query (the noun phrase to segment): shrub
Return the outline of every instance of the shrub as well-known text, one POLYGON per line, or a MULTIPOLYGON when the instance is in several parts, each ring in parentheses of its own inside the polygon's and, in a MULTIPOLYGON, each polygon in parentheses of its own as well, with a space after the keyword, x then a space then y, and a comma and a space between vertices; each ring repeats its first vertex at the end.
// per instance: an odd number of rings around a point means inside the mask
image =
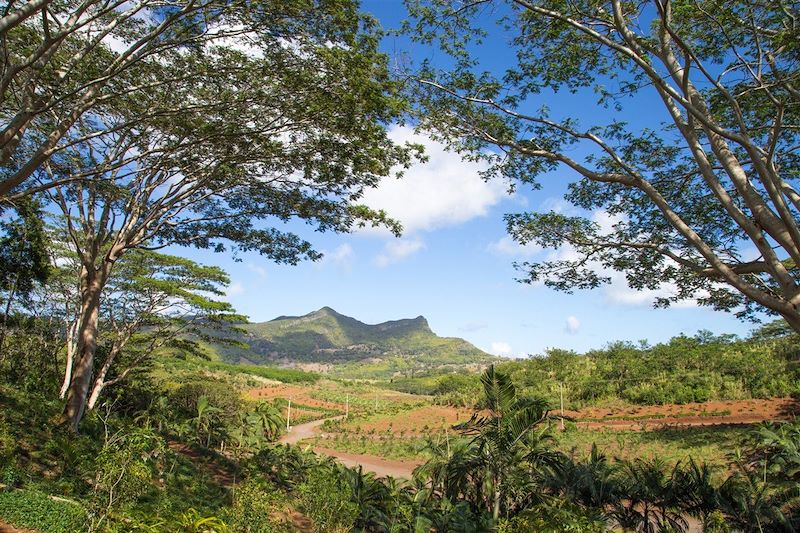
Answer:
POLYGON ((182 418, 191 418, 196 415, 198 402, 201 397, 206 397, 211 406, 221 409, 226 416, 233 417, 241 408, 243 403, 239 393, 228 384, 222 381, 208 380, 189 382, 181 386, 170 395, 170 403, 182 418))
POLYGON ((608 530, 607 525, 602 519, 597 511, 583 509, 577 506, 562 503, 555 505, 545 505, 525 510, 510 520, 501 520, 496 529, 497 533, 513 533, 526 531, 546 533, 562 533, 569 532, 592 533, 601 533, 608 530))
POLYGON ((304 483, 299 486, 297 491, 301 505, 306 514, 313 522, 315 533, 334 533, 351 531, 356 520, 360 514, 358 506, 350 501, 349 492, 342 479, 321 468, 315 468, 310 471, 304 483))
POLYGON ((232 506, 227 521, 233 531, 244 533, 272 532, 276 533, 287 530, 286 526, 277 517, 279 512, 285 509, 287 503, 277 488, 258 483, 253 480, 249 480, 235 488, 232 506))

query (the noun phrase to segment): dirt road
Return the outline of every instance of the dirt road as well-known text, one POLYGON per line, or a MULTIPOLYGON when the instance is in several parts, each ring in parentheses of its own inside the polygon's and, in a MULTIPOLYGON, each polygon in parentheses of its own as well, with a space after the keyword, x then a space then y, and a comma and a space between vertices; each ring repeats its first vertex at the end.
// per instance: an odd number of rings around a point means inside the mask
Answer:
MULTIPOLYGON (((349 467, 361 466, 366 471, 375 473, 379 477, 390 476, 394 477, 411 478, 413 470, 424 462, 420 460, 412 461, 391 460, 371 455, 346 453, 326 448, 315 447, 314 452, 336 458, 341 463, 349 467)), ((295 426, 294 425, 288 433, 281 437, 280 442, 286 444, 296 444, 301 441, 316 436, 319 427, 327 420, 336 420, 344 417, 340 416, 327 419, 318 420, 295 426)))
POLYGON ((322 419, 294 426, 291 426, 290 431, 279 439, 279 443, 290 444, 295 444, 302 440, 311 438, 315 436, 319 427, 327 420, 337 420, 343 418, 342 416, 322 419))

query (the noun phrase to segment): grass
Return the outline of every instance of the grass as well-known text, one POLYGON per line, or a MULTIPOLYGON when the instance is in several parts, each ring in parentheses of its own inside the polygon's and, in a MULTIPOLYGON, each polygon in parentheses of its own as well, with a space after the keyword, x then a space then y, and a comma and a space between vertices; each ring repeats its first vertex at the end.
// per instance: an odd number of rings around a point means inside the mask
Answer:
POLYGON ((86 530, 87 516, 86 512, 80 504, 62 499, 55 499, 41 492, 26 490, 13 490, 11 491, 0 492, 0 518, 15 526, 34 529, 42 533, 78 533, 86 530))

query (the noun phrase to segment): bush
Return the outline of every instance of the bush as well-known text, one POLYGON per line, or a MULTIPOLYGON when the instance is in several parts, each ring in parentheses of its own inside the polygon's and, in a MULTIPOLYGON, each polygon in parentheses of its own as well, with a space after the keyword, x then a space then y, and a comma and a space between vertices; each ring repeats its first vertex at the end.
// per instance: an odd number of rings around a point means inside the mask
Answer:
POLYGON ((0 518, 15 526, 34 529, 43 533, 74 533, 87 531, 87 513, 79 504, 62 500, 55 500, 40 492, 24 490, 16 490, 0 493, 0 518))
POLYGON ((211 406, 221 409, 225 417, 234 417, 241 409, 243 403, 239 393, 226 382, 213 380, 202 380, 189 382, 181 386, 170 394, 170 403, 180 417, 187 419, 196 416, 198 402, 201 397, 206 397, 211 406))
POLYGON ((533 532, 550 533, 577 532, 582 533, 600 533, 608 531, 607 525, 596 510, 586 510, 570 504, 561 503, 556 505, 545 505, 526 510, 509 520, 501 520, 496 530, 499 533, 533 532))
POLYGON ((310 471, 305 482, 298 487, 297 491, 301 505, 306 515, 313 521, 315 533, 334 533, 351 531, 356 520, 360 514, 358 506, 351 502, 348 489, 341 478, 321 468, 315 468, 310 471))
POLYGON ((278 489, 252 480, 249 480, 235 488, 232 507, 226 520, 233 531, 244 533, 275 532, 288 531, 286 525, 276 518, 281 511, 285 511, 287 504, 282 494, 278 489))

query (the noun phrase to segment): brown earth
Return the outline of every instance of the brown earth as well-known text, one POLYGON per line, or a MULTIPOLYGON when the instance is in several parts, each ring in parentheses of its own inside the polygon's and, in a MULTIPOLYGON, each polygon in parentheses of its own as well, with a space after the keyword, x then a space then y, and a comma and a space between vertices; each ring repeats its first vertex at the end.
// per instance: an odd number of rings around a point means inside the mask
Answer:
POLYGON ((696 426, 750 424, 768 421, 788 420, 800 414, 800 401, 790 398, 712 401, 679 405, 647 406, 631 406, 620 408, 603 408, 591 407, 576 411, 565 411, 565 415, 575 420, 578 426, 594 429, 604 428, 619 429, 646 429, 655 426, 696 426))
MULTIPOLYGON (((565 415, 575 421, 579 427, 594 429, 608 428, 613 429, 644 429, 667 425, 675 427, 744 424, 750 424, 771 421, 787 420, 800 415, 800 401, 789 398, 714 401, 679 405, 606 407, 590 407, 575 411, 565 410, 565 415)), ((374 431, 379 434, 388 431, 395 434, 403 432, 410 436, 427 434, 433 431, 442 431, 457 423, 467 421, 474 411, 468 409, 442 406, 426 406, 395 415, 366 421, 352 422, 345 427, 353 430, 357 425, 364 432, 374 431)))
POLYGON ((473 411, 467 408, 458 408, 430 405, 403 412, 399 414, 366 421, 362 420, 351 422, 345 426, 350 430, 357 426, 366 432, 374 430, 377 434, 389 431, 396 434, 403 432, 409 435, 423 435, 444 430, 458 423, 468 420, 472 415, 473 411))
POLYGON ((13 526, 4 522, 0 521, 0 533, 38 533, 37 531, 28 529, 20 529, 13 526))
POLYGON ((264 400, 268 401, 276 398, 291 399, 293 403, 296 403, 311 407, 315 407, 334 410, 343 410, 344 406, 337 403, 329 402, 313 398, 311 395, 314 390, 313 388, 291 385, 276 385, 250 390, 245 394, 250 398, 256 400, 264 400))

